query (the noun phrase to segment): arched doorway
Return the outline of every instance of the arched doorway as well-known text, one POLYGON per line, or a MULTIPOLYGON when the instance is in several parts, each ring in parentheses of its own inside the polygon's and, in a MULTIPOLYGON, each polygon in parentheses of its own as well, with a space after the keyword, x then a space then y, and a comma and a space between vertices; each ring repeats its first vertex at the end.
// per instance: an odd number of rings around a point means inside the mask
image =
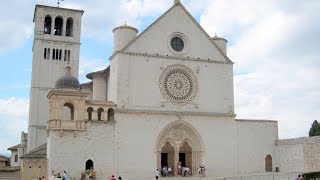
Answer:
POLYGON ((91 170, 92 169, 93 170, 94 168, 94 164, 92 160, 90 159, 86 162, 85 169, 86 170, 91 170))
POLYGON ((173 168, 174 166, 174 148, 171 144, 170 142, 166 142, 166 144, 162 147, 161 152, 161 166, 162 168, 164 167, 168 167, 166 168, 170 167, 173 168))
POLYGON ((179 162, 181 162, 182 167, 187 167, 192 168, 192 149, 187 142, 184 142, 180 148, 179 155, 179 162))
POLYGON ((184 121, 177 121, 172 123, 171 123, 164 127, 162 131, 160 132, 156 142, 156 148, 155 152, 157 153, 157 167, 161 167, 163 159, 165 159, 166 155, 163 155, 163 149, 168 143, 172 146, 174 151, 173 159, 173 166, 172 170, 176 176, 178 174, 179 160, 183 166, 186 167, 188 166, 191 174, 194 174, 202 164, 204 144, 200 135, 194 127, 184 121))
POLYGON ((272 165, 272 157, 269 153, 265 158, 265 166, 266 172, 272 172, 272 168, 273 170, 272 165))

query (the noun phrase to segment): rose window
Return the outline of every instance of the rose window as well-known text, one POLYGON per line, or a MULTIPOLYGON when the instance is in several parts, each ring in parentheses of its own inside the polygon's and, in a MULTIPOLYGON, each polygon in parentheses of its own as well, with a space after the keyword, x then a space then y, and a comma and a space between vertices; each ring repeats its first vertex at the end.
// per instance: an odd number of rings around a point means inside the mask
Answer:
POLYGON ((181 65, 173 65, 168 67, 167 67, 162 74, 160 80, 160 89, 163 96, 167 99, 176 104, 184 105, 192 101, 195 97, 197 93, 197 87, 198 89, 197 81, 195 76, 191 70, 185 66, 181 65))

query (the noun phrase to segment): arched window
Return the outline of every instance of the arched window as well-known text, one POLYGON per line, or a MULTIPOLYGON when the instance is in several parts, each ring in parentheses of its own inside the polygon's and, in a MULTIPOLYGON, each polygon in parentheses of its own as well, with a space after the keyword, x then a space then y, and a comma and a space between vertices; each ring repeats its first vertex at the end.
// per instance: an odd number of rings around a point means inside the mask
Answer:
POLYGON ((99 108, 98 111, 98 120, 102 120, 102 114, 104 111, 104 109, 103 108, 99 108))
POLYGON ((15 155, 14 162, 18 162, 18 155, 15 155))
POLYGON ((265 164, 266 172, 272 172, 272 157, 269 153, 265 158, 265 164))
POLYGON ((92 169, 93 170, 94 169, 94 165, 92 160, 90 159, 88 160, 87 160, 85 168, 87 170, 91 170, 92 169))
POLYGON ((93 109, 94 108, 91 107, 87 108, 88 116, 88 120, 92 120, 92 115, 93 109))
POLYGON ((74 106, 70 103, 66 103, 63 107, 63 120, 74 120, 74 106))
POLYGON ((66 36, 72 37, 73 35, 73 19, 72 18, 68 18, 67 20, 66 29, 66 36))
POLYGON ((55 22, 54 35, 62 36, 62 35, 63 31, 62 33, 63 27, 63 19, 60 17, 56 17, 55 22))
POLYGON ((45 18, 44 27, 44 34, 51 34, 51 29, 52 19, 48 14, 45 18))
POLYGON ((108 121, 114 121, 114 111, 111 107, 109 110, 108 108, 108 121))

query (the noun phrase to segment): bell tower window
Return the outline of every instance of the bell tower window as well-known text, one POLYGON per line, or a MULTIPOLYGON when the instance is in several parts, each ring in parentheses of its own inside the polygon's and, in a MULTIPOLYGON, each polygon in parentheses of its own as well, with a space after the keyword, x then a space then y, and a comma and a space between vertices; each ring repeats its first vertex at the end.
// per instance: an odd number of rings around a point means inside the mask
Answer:
POLYGON ((50 36, 51 32, 51 28, 52 20, 50 16, 48 14, 45 18, 44 27, 44 34, 49 34, 50 36))
POLYGON ((47 59, 47 48, 44 48, 44 59, 47 59))
POLYGON ((55 49, 53 49, 52 59, 55 60, 55 58, 56 54, 55 49))
POLYGON ((63 24, 63 19, 60 17, 56 17, 55 22, 55 24, 54 35, 61 36, 62 36, 63 24))
POLYGON ((73 35, 73 19, 72 18, 68 18, 67 20, 66 29, 66 36, 72 37, 73 35))

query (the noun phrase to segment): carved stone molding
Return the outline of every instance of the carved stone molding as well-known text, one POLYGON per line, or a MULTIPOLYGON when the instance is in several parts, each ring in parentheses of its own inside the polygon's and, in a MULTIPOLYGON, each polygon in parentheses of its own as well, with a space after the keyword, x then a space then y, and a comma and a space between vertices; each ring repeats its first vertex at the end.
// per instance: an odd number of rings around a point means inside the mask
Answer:
POLYGON ((181 141, 184 137, 184 131, 183 130, 179 128, 174 128, 176 129, 173 129, 171 134, 172 138, 173 139, 178 142, 181 141))

